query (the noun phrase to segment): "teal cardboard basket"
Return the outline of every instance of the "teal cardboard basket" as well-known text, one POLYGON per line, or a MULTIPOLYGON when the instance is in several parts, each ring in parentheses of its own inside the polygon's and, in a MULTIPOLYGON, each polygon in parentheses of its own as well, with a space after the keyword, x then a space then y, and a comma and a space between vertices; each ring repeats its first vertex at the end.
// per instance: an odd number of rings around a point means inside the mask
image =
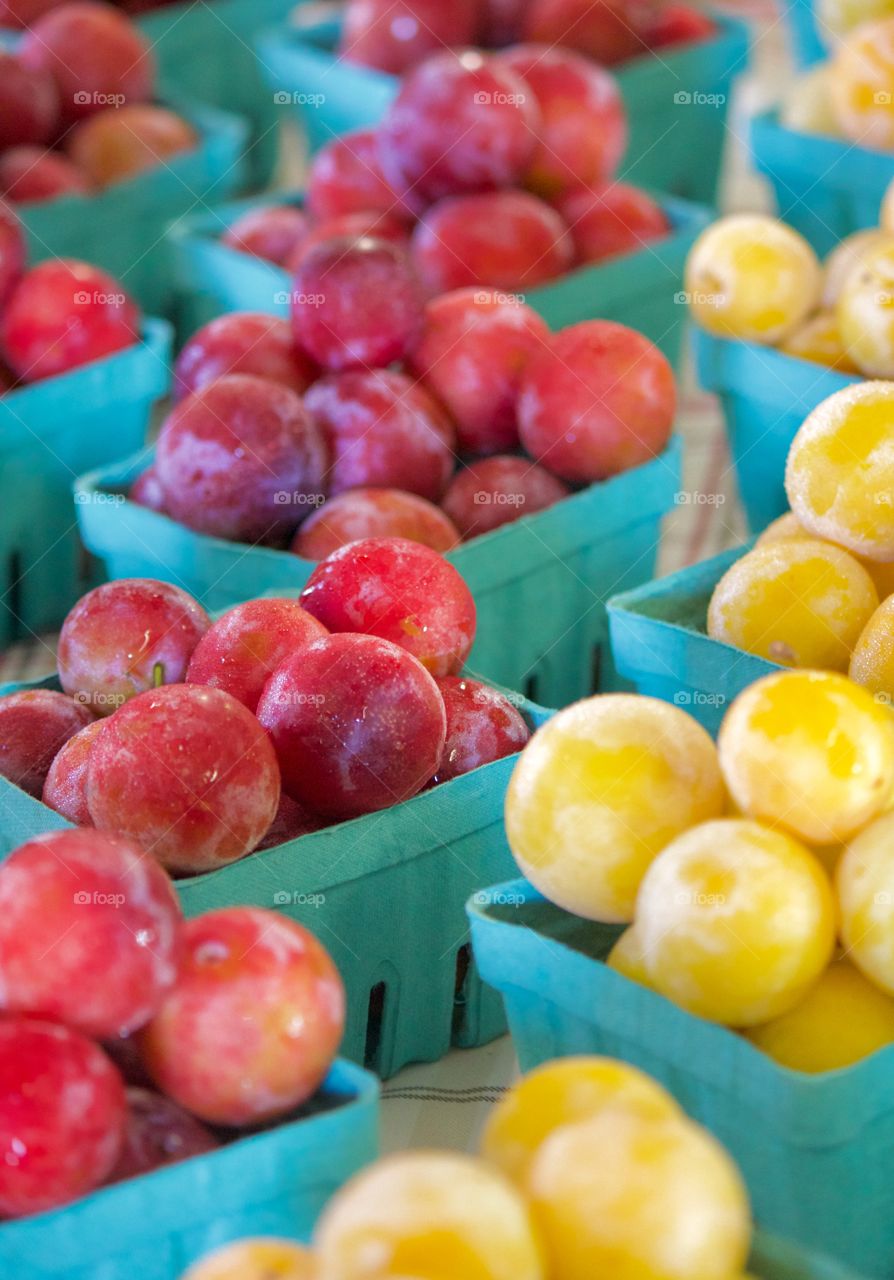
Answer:
MULTIPOLYGON (((342 975, 349 996, 343 1055, 387 1078, 409 1063, 439 1060, 452 1047, 471 1047, 489 1042, 506 1031, 502 1004, 482 983, 471 959, 465 901, 476 888, 512 873, 514 866, 502 826, 505 790, 517 755, 491 763, 423 793, 400 805, 319 831, 245 858, 215 872, 177 881, 176 886, 186 916, 235 905, 254 905, 275 910, 301 923, 323 941, 342 975)), ((7 780, 0 777, 0 860, 32 835, 72 825, 7 780)), ((509 694, 533 729, 546 722, 552 712, 509 694)), ((0 696, 24 687, 60 688, 54 677, 28 686, 0 686, 0 696)))
MULTIPOLYGON (((655 566, 662 517, 672 508, 680 485, 680 441, 676 437, 661 456, 625 474, 593 485, 544 510, 465 543, 448 554, 472 590, 478 610, 478 635, 468 669, 489 681, 521 692, 542 705, 562 706, 597 689, 615 687, 605 605, 610 595, 650 580, 655 566)), ((242 545, 196 534, 165 516, 127 501, 108 501, 108 495, 120 495, 152 458, 149 452, 126 462, 88 474, 78 482, 76 498, 81 534, 86 546, 105 563, 109 577, 150 576, 173 582, 197 596, 208 609, 217 609, 272 589, 301 588, 314 565, 284 551, 242 545)))
POLYGON ((250 125, 246 154, 246 177, 253 187, 262 188, 272 180, 278 156, 280 116, 252 45, 253 38, 262 28, 287 19, 299 0, 216 0, 212 2, 168 4, 139 18, 138 25, 153 43, 163 86, 244 118, 250 125))
POLYGON ((814 0, 787 0, 783 8, 788 28, 792 50, 796 64, 800 68, 807 68, 823 60, 828 56, 829 48, 828 42, 823 39, 814 8, 814 0))
POLYGON ((724 573, 748 548, 740 547, 610 599, 608 609, 612 651, 616 668, 641 694, 656 697, 682 707, 715 735, 729 703, 749 684, 780 667, 775 664, 713 639, 706 634, 707 609, 713 590, 724 573))
POLYGON ((154 170, 117 184, 96 195, 69 195, 53 201, 21 203, 17 207, 28 237, 29 261, 36 262, 55 257, 78 257, 107 269, 152 314, 166 314, 172 304, 168 248, 163 235, 170 222, 200 207, 227 199, 243 187, 243 156, 248 126, 238 117, 207 107, 183 102, 170 96, 165 100, 194 125, 201 138, 196 149, 173 157, 154 170))
MULTIPOLYGON (((707 204, 714 204, 726 135, 726 121, 733 81, 748 66, 749 34, 746 25, 726 17, 717 17, 718 35, 679 49, 666 49, 634 59, 616 70, 630 122, 630 142, 621 177, 637 184, 707 204)), ((340 24, 335 20, 294 28, 282 28, 262 33, 255 43, 279 103, 300 111, 312 150, 349 130, 377 125, 399 89, 396 77, 348 63, 335 55, 340 24)))
POLYGON ((750 147, 754 165, 768 180, 773 190, 779 216, 803 235, 822 258, 832 251, 843 238, 858 230, 877 226, 883 196, 894 175, 894 154, 868 150, 848 141, 793 131, 781 124, 777 113, 771 112, 753 117, 750 132, 750 147))
MULTIPOLYGON (((673 228, 667 238, 611 260, 572 271, 559 280, 524 293, 524 301, 536 310, 554 331, 576 322, 594 318, 610 319, 640 331, 658 345, 674 366, 680 364, 687 317, 685 305, 681 305, 685 262, 692 244, 713 216, 707 208, 662 196, 658 198, 673 228)), ((169 238, 178 300, 176 318, 179 331, 187 336, 209 320, 230 310, 259 310, 288 316, 291 283, 288 273, 268 263, 232 249, 219 240, 222 231, 250 208, 275 202, 299 205, 303 197, 294 193, 285 199, 267 196, 263 201, 242 201, 190 218, 172 229, 169 238)))
POLYGON ((294 1118, 230 1142, 217 1150, 99 1190, 63 1208, 0 1225, 0 1274, 14 1280, 180 1280, 186 1268, 210 1251, 241 1237, 264 1235, 308 1241, 321 1208, 342 1184, 377 1156, 378 1148, 378 1082, 362 1069, 337 1060, 316 1098, 294 1118))
POLYGON ((77 598, 97 581, 97 565, 91 563, 79 539, 72 497, 72 482, 84 469, 110 463, 131 453, 144 443, 153 403, 168 392, 172 334, 167 322, 151 319, 144 322, 143 342, 102 360, 10 392, 0 398, 0 646, 57 625, 77 598))
POLYGON ((732 461, 736 472, 739 493, 752 533, 761 532, 769 523, 789 509, 784 487, 785 464, 792 439, 808 414, 826 398, 861 378, 844 374, 766 346, 718 338, 699 330, 694 333, 694 350, 699 384, 720 398, 732 461))
POLYGON ((738 1163, 747 1182, 758 1223, 770 1231, 826 1253, 879 1280, 890 1280, 894 1267, 894 1047, 887 1048, 851 1068, 814 1076, 784 1069, 735 1032, 690 1015, 662 997, 608 968, 603 961, 622 929, 584 921, 548 903, 522 879, 476 894, 468 904, 474 950, 483 978, 502 994, 522 1071, 551 1059, 576 1054, 602 1054, 632 1063, 665 1085, 692 1117, 712 1130, 738 1163))

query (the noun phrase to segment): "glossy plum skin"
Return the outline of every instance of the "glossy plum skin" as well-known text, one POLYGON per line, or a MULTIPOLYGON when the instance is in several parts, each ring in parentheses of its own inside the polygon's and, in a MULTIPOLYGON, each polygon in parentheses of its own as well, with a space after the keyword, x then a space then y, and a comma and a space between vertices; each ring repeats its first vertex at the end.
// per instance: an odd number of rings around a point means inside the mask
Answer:
POLYGON ((652 0, 532 0, 526 10, 526 18, 522 34, 526 41, 572 48, 607 67, 648 51, 645 33, 659 6, 652 0))
POLYGON ((341 1040, 344 1026, 345 998, 341 979, 325 948, 302 926, 274 912, 252 907, 234 907, 205 914, 185 924, 185 957, 179 980, 155 1019, 139 1036, 142 1054, 158 1087, 197 1117, 209 1123, 236 1127, 250 1125, 284 1115, 306 1101, 325 1078, 341 1040))
POLYGON ((101 1049, 75 1031, 30 1018, 12 1017, 0 1020, 0 1184, 0 1216, 13 1218, 48 1210, 70 1202, 100 1185, 112 1170, 122 1147, 126 1116, 125 1092, 120 1076, 101 1049))
POLYGON ((332 496, 359 487, 399 488, 436 502, 446 488, 455 465, 453 426, 441 406, 421 387, 402 374, 388 370, 350 371, 318 380, 305 396, 305 408, 326 438, 332 455, 327 490, 332 496))
POLYGON ((137 841, 169 871, 180 873, 208 871, 233 862, 256 847, 275 817, 280 795, 279 772, 271 743, 251 713, 237 700, 222 690, 190 685, 171 685, 139 695, 118 711, 95 742, 88 766, 87 796, 91 818, 98 829, 116 831, 137 841))
POLYGON ((157 447, 156 468, 164 491, 168 513, 188 527, 213 536, 253 542, 288 534, 322 500, 328 456, 325 441, 295 392, 270 380, 242 374, 222 376, 179 403, 164 422, 157 447))
POLYGON ((314 225, 285 262, 286 269, 292 272, 297 271, 305 259, 317 246, 337 239, 355 241, 366 238, 386 241, 405 251, 409 248, 409 229, 406 221, 395 213, 366 210, 346 213, 321 221, 314 225))
POLYGON ((140 474, 132 484, 128 496, 130 501, 154 511, 165 512, 165 499, 164 492, 155 467, 150 466, 140 474))
POLYGON ((291 314, 295 341, 314 361, 329 371, 383 367, 403 358, 417 336, 422 322, 424 295, 406 254, 400 248, 381 239, 363 238, 355 242, 342 238, 319 243, 305 255, 294 275, 291 314))
POLYGON ((570 489, 551 473, 528 459, 510 455, 496 455, 470 463, 456 475, 443 499, 443 508, 461 531, 464 539, 474 538, 501 526, 545 509, 569 495, 570 489))
POLYGON ((200 140, 196 130, 185 120, 172 111, 156 106, 140 103, 102 111, 77 124, 67 139, 66 148, 68 156, 96 187, 102 188, 134 177, 141 173, 160 167, 179 154, 194 149, 200 140))
POLYGON ((307 183, 306 208, 317 224, 352 214, 371 213, 386 213, 399 217, 413 217, 402 205, 400 199, 383 177, 379 163, 376 130, 366 129, 348 133, 334 139, 318 151, 311 162, 307 183))
POLYGON ((236 698, 251 711, 255 710, 262 691, 268 679, 285 659, 326 634, 326 629, 294 599, 263 598, 244 602, 229 610, 214 622, 202 638, 193 653, 186 675, 186 682, 222 689, 236 698))
POLYGON ((439 784, 486 764, 520 751, 530 738, 530 731, 522 715, 505 696, 481 683, 464 677, 452 676, 436 681, 444 701, 447 719, 447 731, 444 752, 431 784, 439 784))
POLYGON ((29 69, 11 53, 0 51, 0 149, 21 145, 38 145, 50 142, 57 126, 59 110, 58 93, 54 81, 47 71, 29 69))
POLYGON ((532 355, 550 342, 549 327, 536 312, 521 301, 501 296, 496 290, 467 288, 439 296, 427 303, 422 337, 411 353, 411 368, 455 420, 459 449, 474 454, 498 453, 518 446, 516 403, 521 376, 532 355))
POLYGON ((525 176, 525 185, 545 197, 551 197, 579 185, 602 185, 612 179, 624 155, 628 138, 626 111, 616 81, 610 73, 590 59, 563 48, 538 45, 520 45, 496 55, 496 64, 507 67, 523 79, 535 97, 541 114, 540 145, 525 176))
POLYGON ((550 349, 540 352, 531 362, 523 377, 519 400, 520 441, 529 454, 563 479, 583 483, 603 479, 645 462, 662 451, 670 436, 676 405, 675 377, 665 356, 643 336, 625 326, 606 321, 588 321, 567 328, 554 338, 550 349))
POLYGON ((0 200, 0 309, 4 306, 14 287, 24 272, 26 260, 26 243, 21 223, 15 212, 0 200))
POLYGON ((566 224, 557 211, 533 194, 512 190, 447 198, 430 209, 416 227, 411 240, 411 258, 420 278, 433 294, 473 286, 506 290, 531 289, 565 274, 574 263, 574 246, 566 224))
POLYGON ((69 124, 110 107, 149 101, 154 93, 156 67, 151 45, 130 20, 109 4, 81 0, 50 12, 36 21, 23 39, 20 51, 21 60, 27 67, 47 71, 56 82, 63 122, 69 124))
POLYGON ((332 498, 299 529, 290 549, 295 555, 318 562, 350 542, 367 538, 399 537, 420 543, 442 553, 450 550, 460 542, 459 532, 445 513, 426 499, 399 489, 383 488, 350 489, 332 498))
POLYGON ((39 17, 66 2, 66 0, 0 0, 0 26, 23 29, 32 25, 39 17))
POLYGON ((40 797, 45 780, 55 757, 67 741, 87 725, 93 718, 89 709, 56 691, 46 689, 20 690, 0 698, 0 774, 35 797, 40 797))
POLYGON ((126 1090, 128 1113, 123 1149, 109 1180, 116 1183, 216 1149, 221 1145, 207 1127, 170 1099, 152 1090, 139 1087, 131 1087, 126 1090))
POLYGON ((308 220, 302 210, 286 205, 265 207, 250 211, 233 222, 221 237, 221 242, 231 248, 284 267, 308 233, 308 220))
POLYGON ((258 704, 258 718, 270 734, 280 763, 285 792, 323 815, 347 818, 388 808, 417 794, 427 784, 442 756, 446 727, 444 705, 434 680, 416 659, 395 644, 370 635, 343 634, 327 636, 284 662, 270 680, 258 704))
POLYGON ((21 380, 29 382, 56 375, 130 347, 139 341, 141 316, 138 307, 113 277, 99 268, 74 260, 52 259, 29 269, 15 287, 0 320, 0 341, 7 364, 21 380))
POLYGON ((347 61, 361 64, 400 76, 429 54, 450 46, 464 46, 475 42, 478 11, 477 0, 423 0, 351 0, 346 9, 340 47, 341 56, 347 61))
POLYGON ((0 1007, 7 1013, 24 1013, 62 1023, 99 1040, 129 1035, 150 1020, 175 982, 180 958, 182 914, 169 877, 139 846, 109 834, 80 829, 50 832, 22 844, 0 867, 0 1007), (48 947, 52 946, 53 961, 47 964, 48 947))
POLYGON ((182 682, 194 648, 212 623, 207 613, 189 594, 170 584, 150 579, 119 579, 90 590, 73 606, 62 625, 57 652, 58 673, 63 689, 98 715, 109 716, 130 697, 159 685, 182 682))
POLYGON ((624 253, 636 252, 647 244, 666 237, 672 226, 659 204, 644 192, 626 183, 615 183, 600 190, 580 189, 570 191, 558 201, 557 206, 570 227, 578 261, 583 264, 596 262, 624 253))
POLYGON ((475 637, 476 617, 474 598, 457 570, 437 552, 399 537, 358 541, 341 548, 319 564, 309 578, 301 597, 302 604, 332 632, 359 632, 387 639, 412 653, 434 677, 456 674, 466 661, 475 637))
POLYGON ((66 195, 88 195, 91 189, 86 177, 65 155, 36 146, 18 146, 6 151, 0 158, 0 191, 5 199, 15 204, 51 200, 66 195))
POLYGON ((520 38, 523 18, 529 0, 481 0, 480 35, 482 43, 488 47, 501 48, 520 38))
POLYGON ((314 366, 294 345, 289 320, 255 312, 231 312, 216 318, 201 328, 186 342, 175 364, 175 400, 200 390, 218 377, 230 374, 246 374, 267 379, 288 387, 299 395, 304 393, 314 380, 316 373, 314 366))
POLYGON ((104 721, 95 719, 71 737, 54 757, 43 786, 41 801, 77 826, 92 826, 87 802, 86 789, 88 760, 96 736, 102 728, 104 721))
POLYGON ((651 48, 665 48, 711 38, 717 34, 718 27, 708 16, 699 10, 684 4, 669 3, 663 8, 646 30, 646 38, 651 48))
POLYGON ((416 210, 448 196, 494 190, 519 183, 530 164, 536 147, 540 116, 532 95, 521 78, 475 52, 440 51, 425 60, 408 75, 379 129, 379 160, 385 180, 416 210))

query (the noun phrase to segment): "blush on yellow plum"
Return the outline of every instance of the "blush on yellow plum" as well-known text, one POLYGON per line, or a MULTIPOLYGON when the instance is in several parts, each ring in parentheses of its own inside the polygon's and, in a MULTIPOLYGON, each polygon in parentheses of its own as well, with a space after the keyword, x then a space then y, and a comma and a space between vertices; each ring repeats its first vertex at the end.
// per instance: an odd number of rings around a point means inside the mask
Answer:
POLYGON ((843 339, 836 315, 829 311, 820 311, 806 320, 779 345, 779 351, 834 370, 843 374, 859 374, 860 370, 843 339))
POLYGON ((198 1262, 185 1273, 181 1280, 315 1280, 317 1273, 312 1255, 308 1250, 292 1241, 261 1237, 242 1240, 225 1246, 198 1262))
POLYGON ((703 728, 681 709, 658 700, 634 695, 610 694, 586 699, 562 711, 536 733, 522 753, 511 778, 506 801, 506 828, 510 846, 521 870, 549 900, 586 918, 618 923, 631 921, 638 886, 651 860, 676 834, 723 811, 725 795, 713 742, 703 728))
POLYGON ((661 1086, 639 1070, 620 1061, 595 1057, 572 1057, 548 1063, 528 1074, 511 1088, 502 1101, 491 1112, 482 1139, 481 1149, 483 1156, 495 1164, 520 1187, 525 1188, 532 1162, 548 1137, 564 1125, 597 1115, 607 1108, 630 1110, 643 1117, 658 1120, 681 1115, 678 1104, 661 1086))
POLYGON ((782 1065, 797 1071, 817 1073, 844 1068, 863 1059, 894 1041, 894 1000, 869 981, 845 958, 833 963, 792 1010, 778 1018, 746 1032, 752 1043, 782 1065))
POLYGON ((829 963, 835 940, 835 906, 828 875, 805 847, 788 836, 748 820, 724 819, 696 826, 670 844, 652 864, 642 884, 637 904, 637 925, 654 988, 690 1013, 735 1027, 746 1027, 762 1023, 792 1008, 829 963))
POLYGON ((894 721, 888 708, 846 677, 831 673, 805 671, 774 674, 760 679, 738 695, 724 718, 718 740, 721 767, 731 794, 743 813, 775 827, 782 827, 808 844, 829 845, 846 841, 886 808, 894 783, 894 721))
POLYGON ((398 1280, 401 1276, 419 1280, 445 1280, 449 1277, 477 1280, 547 1280, 541 1247, 525 1201, 504 1175, 481 1160, 457 1153, 418 1151, 385 1158, 354 1177, 330 1202, 316 1228, 313 1242, 324 1280, 398 1280))
POLYGON ((559 1128, 541 1147, 530 1170, 529 1185, 533 1216, 547 1247, 550 1280, 727 1280, 741 1271, 747 1259, 751 1228, 747 1193, 736 1166, 712 1136, 681 1116, 658 1121, 624 1110, 607 1110, 598 1116, 559 1128))
POLYGON ((791 445, 786 466, 785 487, 792 511, 811 534, 838 544, 860 556, 882 562, 894 562, 894 382, 870 381, 852 385, 833 394, 813 410, 799 429, 791 445))
POLYGON ((720 219, 702 232, 692 248, 686 264, 685 283, 693 316, 701 327, 719 336, 773 345, 794 331, 817 306, 821 288, 821 268, 815 253, 804 238, 777 219, 765 215, 739 214, 720 219))
POLYGON ((842 937, 848 958, 875 984, 890 995, 894 995, 894 813, 885 813, 856 836, 847 847, 837 867, 835 880, 842 921, 842 937))
POLYGON ((892 151, 894 144, 894 15, 863 24, 848 34, 834 55, 829 82, 833 107, 841 129, 845 136, 862 147, 877 151, 892 151))
POLYGON ((869 574, 848 551, 814 538, 775 538, 764 541, 734 563, 717 583, 709 604, 706 629, 711 637, 784 666, 846 670, 854 644, 878 605, 878 594, 869 574))
POLYGON ((864 258, 878 248, 892 243, 892 235, 883 228, 868 228, 853 233, 841 240, 823 262, 823 286, 821 306, 828 311, 834 310, 845 285, 864 258))

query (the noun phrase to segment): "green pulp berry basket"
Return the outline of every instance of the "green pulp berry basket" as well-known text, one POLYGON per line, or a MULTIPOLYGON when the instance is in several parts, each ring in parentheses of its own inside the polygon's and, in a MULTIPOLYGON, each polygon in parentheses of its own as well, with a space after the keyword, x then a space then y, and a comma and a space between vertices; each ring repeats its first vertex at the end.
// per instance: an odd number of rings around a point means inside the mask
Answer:
MULTIPOLYGON (((439 1060, 452 1046, 469 1047, 486 1043, 506 1031, 501 1004, 481 982, 471 961, 465 902, 476 888, 511 873, 513 865, 503 830, 503 799, 516 756, 507 757, 426 791, 390 809, 345 822, 249 856, 218 871, 175 882, 182 906, 187 917, 234 905, 253 905, 275 910, 301 923, 322 940, 340 971, 349 995, 343 1055, 387 1078, 410 1062, 439 1060)), ((0 860, 32 835, 71 826, 65 819, 0 776, 0 860)), ((546 722, 551 712, 508 693, 533 729, 546 722)), ((28 685, 0 686, 0 696, 24 687, 60 688, 55 678, 28 685)))
POLYGON ((163 165, 92 195, 68 195, 52 201, 28 202, 16 205, 28 237, 29 261, 36 262, 55 257, 76 257, 106 268, 145 309, 154 314, 166 314, 172 304, 169 253, 163 233, 171 222, 205 204, 214 204, 235 194, 243 187, 243 155, 248 127, 239 117, 170 96, 165 101, 194 125, 200 137, 197 148, 169 158, 163 165))
MULTIPOLYGON (((747 66, 750 41, 747 26, 730 18, 717 17, 717 35, 684 47, 645 54, 616 69, 629 118, 630 140, 621 176, 631 182, 707 204, 715 202, 727 129, 727 116, 733 81, 747 66)), ((313 150, 345 132, 377 125, 396 94, 399 82, 395 77, 347 62, 335 55, 339 34, 338 20, 262 32, 255 43, 279 104, 299 112, 313 150)))
MULTIPOLYGON (((672 227, 666 238, 615 259, 574 270, 561 279, 517 295, 540 314, 554 331, 582 320, 595 318, 610 319, 638 330, 658 345, 673 365, 680 363, 687 316, 682 296, 684 264, 693 242, 712 217, 706 208, 659 195, 659 199, 672 227)), ((220 233, 249 209, 274 202, 301 205, 302 197, 296 193, 283 198, 278 195, 259 201, 241 201, 185 220, 172 230, 169 239, 178 300, 176 318, 179 331, 186 336, 217 315, 234 310, 255 310, 288 316, 292 285, 287 272, 221 244, 220 233)))
POLYGON ((878 225, 882 199, 888 186, 894 179, 894 154, 869 150, 847 140, 803 133, 784 127, 775 111, 753 117, 750 128, 750 147, 755 168, 767 178, 774 192, 779 216, 805 237, 821 257, 825 257, 847 236, 856 231, 878 225))
MULTIPOLYGON (((675 439, 661 456, 633 470, 583 490, 549 508, 461 545, 447 555, 473 591, 478 612, 478 635, 469 663, 470 672, 501 686, 519 690, 543 705, 562 706, 595 690, 616 684, 610 656, 605 601, 618 591, 648 581, 654 569, 662 517, 672 508, 680 482, 680 441, 675 439)), ((110 495, 121 496, 152 457, 148 453, 81 478, 75 498, 84 543, 105 563, 109 577, 154 577, 175 583, 198 597, 207 609, 218 609, 270 589, 301 588, 315 566, 287 552, 232 543, 194 533, 169 518, 127 501, 109 501, 110 495)))
POLYGON ((727 569, 749 548, 740 547, 613 598, 608 605, 612 652, 617 669, 641 694, 656 697, 682 707, 715 735, 729 704, 749 684, 781 667, 707 636, 706 629, 707 608, 715 586, 727 569))
POLYGON ((784 486, 785 465, 791 442, 807 415, 827 397, 861 379, 856 375, 845 374, 764 346, 719 338, 698 330, 693 337, 699 385, 719 396, 739 491, 752 532, 758 533, 789 508, 784 486))
POLYGON ((764 1228, 835 1257, 868 1276, 889 1280, 894 1270, 894 1182, 889 1174, 894 1153, 894 1047, 889 1047, 850 1068, 813 1076, 784 1069, 736 1033, 691 1015, 604 965, 604 959, 622 929, 581 920, 546 901, 523 879, 475 895, 469 905, 474 951, 483 978, 502 994, 522 1071, 554 1058, 578 1054, 602 1054, 630 1062, 663 1083, 692 1117, 712 1130, 736 1160, 747 1182, 757 1220, 764 1228))
POLYGON ((72 495, 72 480, 85 469, 111 463, 133 452, 144 443, 153 404, 169 390, 172 334, 167 322, 151 319, 144 322, 142 342, 109 357, 10 392, 0 398, 0 632, 0 646, 59 624, 75 600, 98 581, 96 571, 79 539, 72 495))
POLYGON ((99 1190, 63 1208, 0 1224, 0 1275, 19 1280, 180 1280, 186 1268, 210 1251, 239 1238, 259 1235, 308 1240, 321 1210, 337 1188, 378 1155, 378 1081, 355 1065, 337 1060, 315 1099, 291 1119, 232 1141, 214 1151, 99 1190))
POLYGON ((246 141, 246 177, 253 187, 263 187, 272 180, 278 156, 280 116, 252 45, 255 34, 272 23, 284 22, 300 0, 217 0, 203 3, 170 3, 137 19, 139 26, 151 41, 158 61, 161 84, 209 105, 238 115, 247 121, 251 129, 246 141))

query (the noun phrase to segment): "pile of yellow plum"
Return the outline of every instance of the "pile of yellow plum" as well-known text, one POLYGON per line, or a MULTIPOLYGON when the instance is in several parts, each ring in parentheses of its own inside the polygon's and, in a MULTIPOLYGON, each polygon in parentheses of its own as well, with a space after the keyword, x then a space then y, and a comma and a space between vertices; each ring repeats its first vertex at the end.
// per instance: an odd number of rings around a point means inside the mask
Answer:
POLYGON ((647 1075, 612 1059, 580 1056, 544 1065, 513 1087, 489 1117, 478 1158, 451 1152, 424 1151, 391 1156, 363 1171, 336 1194, 317 1226, 312 1251, 282 1240, 247 1240, 227 1247, 195 1266, 183 1280, 390 1280, 436 1275, 460 1280, 591 1280, 598 1276, 629 1280, 658 1275, 679 1280, 755 1280, 744 1273, 752 1235, 748 1196, 735 1164, 714 1138, 688 1118, 669 1094, 647 1075))
POLYGON ((890 703, 894 695, 894 383, 869 380, 846 388, 821 403, 806 419, 793 440, 786 467, 786 490, 792 511, 766 528, 754 548, 735 562, 716 585, 708 607, 707 632, 713 638, 783 666, 848 671, 852 679, 890 703))
POLYGON ((521 870, 546 898, 587 920, 628 925, 607 960, 612 967, 694 1014, 741 1031, 767 1054, 798 1071, 817 1072, 850 1065, 894 1039, 894 711, 843 675, 819 671, 775 672, 745 689, 728 708, 716 746, 701 726, 678 706, 631 694, 598 695, 563 710, 535 734, 520 756, 507 793, 506 822, 510 845, 521 870))
POLYGON ((781 113, 782 124, 793 130, 845 140, 862 148, 880 152, 894 151, 894 6, 890 0, 814 0, 819 31, 835 38, 835 45, 828 59, 797 78, 787 94, 781 113))
POLYGON ((686 290, 692 316, 699 326, 716 336, 776 347, 782 352, 827 367, 843 374, 884 378, 894 378, 894 182, 883 200, 879 227, 859 231, 845 238, 822 264, 806 239, 785 223, 768 215, 738 214, 722 218, 703 231, 690 252, 686 268, 686 290))

